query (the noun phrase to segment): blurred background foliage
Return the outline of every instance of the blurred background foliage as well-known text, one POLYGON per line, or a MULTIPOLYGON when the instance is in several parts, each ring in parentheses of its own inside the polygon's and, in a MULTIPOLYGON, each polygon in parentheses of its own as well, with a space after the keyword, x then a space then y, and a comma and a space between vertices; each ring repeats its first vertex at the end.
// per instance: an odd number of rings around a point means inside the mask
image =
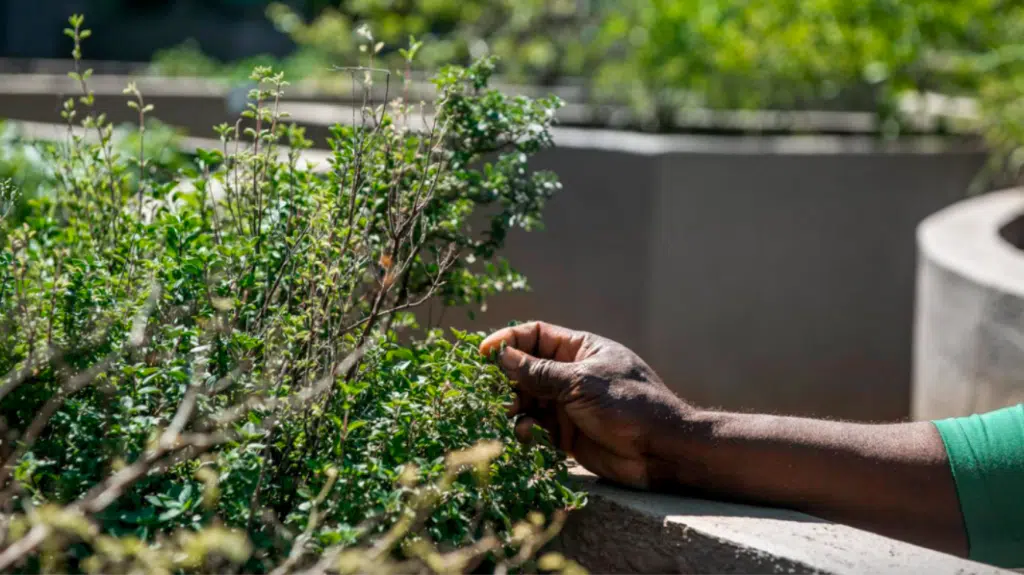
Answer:
MULTIPOLYGON (((279 64, 294 78, 302 78, 326 91, 339 79, 330 67, 357 60, 355 30, 367 24, 384 44, 379 64, 401 70, 398 49, 409 45, 411 35, 425 44, 417 64, 426 71, 448 62, 463 63, 478 55, 495 54, 501 59, 500 73, 508 81, 545 87, 571 86, 583 104, 627 104, 645 127, 656 130, 677 130, 677 112, 692 108, 855 111, 873 113, 878 134, 891 138, 911 131, 909 108, 930 117, 925 132, 981 132, 992 148, 997 169, 1015 179, 1024 164, 1024 4, 1018 0, 637 0, 631 2, 608 0, 354 0, 348 1, 310 0, 304 3, 268 3, 265 11, 277 30, 290 37, 296 48, 284 58, 256 57, 279 64)), ((164 74, 193 74, 237 78, 254 62, 222 63, 206 57, 195 42, 160 52, 154 60, 154 69, 164 74)))
POLYGON ((384 45, 374 64, 401 72, 406 64, 398 51, 409 46, 412 37, 423 43, 412 74, 424 77, 445 63, 464 64, 487 53, 500 57, 499 75, 504 81, 543 87, 570 87, 569 103, 628 105, 642 127, 654 130, 679 130, 678 111, 691 108, 855 111, 875 114, 877 133, 892 137, 922 128, 907 119, 908 100, 938 119, 922 129, 929 132, 982 131, 1003 160, 1019 167, 1024 133, 1024 0, 266 0, 77 0, 105 18, 121 17, 121 46, 111 46, 103 57, 145 51, 137 44, 151 42, 152 70, 159 74, 213 77, 243 83, 254 64, 270 65, 318 90, 348 89, 351 83, 331 68, 360 61, 356 31, 365 24, 384 45))
MULTIPOLYGON (((52 165, 44 154, 45 141, 40 141, 31 134, 25 134, 18 124, 0 120, 0 182, 10 182, 19 192, 16 203, 12 208, 12 219, 20 221, 28 212, 28 204, 31 200, 51 194, 58 184, 52 165)), ((146 135, 143 144, 144 155, 147 159, 147 176, 157 182, 169 181, 183 168, 194 167, 193 157, 182 150, 182 135, 172 127, 153 118, 146 121, 146 135)), ((115 126, 111 135, 111 144, 118 155, 118 161, 126 166, 137 156, 140 146, 140 133, 137 126, 126 125, 115 126)), ((133 180, 129 185, 134 191, 136 184, 133 180)))
MULTIPOLYGON (((602 0, 354 0, 348 1, 308 0, 304 3, 267 3, 266 13, 277 29, 291 38, 297 49, 282 62, 300 78, 329 73, 330 66, 356 61, 355 30, 365 23, 385 45, 381 58, 397 67, 397 49, 408 45, 410 35, 424 41, 418 64, 430 70, 444 63, 464 63, 487 52, 500 56, 506 78, 543 85, 581 82, 605 94, 630 95, 634 100, 674 105, 682 101, 716 108, 807 108, 876 109, 890 105, 895 97, 907 91, 937 91, 948 95, 977 94, 992 80, 1020 74, 1024 57, 1024 3, 1017 0, 637 0, 633 2, 602 0)), ((229 68, 248 69, 250 62, 225 65, 205 57, 197 44, 189 43, 157 54, 155 68, 166 73, 229 74, 229 68)))
MULTIPOLYGON (((600 32, 600 19, 612 11, 613 3, 602 0, 586 2, 578 0, 357 0, 346 2, 311 0, 305 4, 270 2, 265 12, 278 31, 288 36, 296 45, 295 51, 277 63, 293 76, 307 78, 329 74, 331 66, 354 62, 358 59, 356 31, 360 25, 369 25, 375 38, 385 43, 380 58, 400 68, 399 48, 408 46, 411 37, 423 40, 423 48, 418 55, 418 66, 430 70, 447 63, 466 64, 474 58, 489 54, 501 56, 503 75, 515 80, 550 85, 582 74, 598 54, 593 48, 600 32)), ((181 45, 158 53, 154 59, 155 69, 162 73, 192 73, 240 78, 250 62, 221 63, 205 56, 196 42, 188 41, 181 45)), ((263 54, 256 59, 273 60, 263 54)))

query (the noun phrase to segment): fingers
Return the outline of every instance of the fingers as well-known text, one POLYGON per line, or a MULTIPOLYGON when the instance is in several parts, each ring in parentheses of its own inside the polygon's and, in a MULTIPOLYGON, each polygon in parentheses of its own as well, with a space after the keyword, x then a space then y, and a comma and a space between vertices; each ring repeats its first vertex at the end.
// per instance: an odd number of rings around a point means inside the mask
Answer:
POLYGON ((505 404, 505 409, 507 417, 513 417, 521 413, 522 409, 522 402, 518 394, 514 395, 510 403, 505 404))
POLYGON ((484 340, 480 347, 480 353, 487 355, 506 346, 501 353, 500 362, 504 371, 516 384, 516 393, 511 403, 506 406, 506 412, 511 417, 521 415, 515 426, 515 434, 520 441, 530 444, 534 439, 534 428, 538 426, 546 430, 555 446, 565 451, 571 447, 574 428, 563 410, 550 405, 548 401, 557 400, 560 392, 566 389, 572 381, 574 372, 573 363, 582 345, 585 334, 539 321, 499 330, 484 340))
POLYGON ((534 443, 537 438, 536 434, 542 431, 546 434, 551 446, 568 454, 571 449, 571 444, 562 439, 566 434, 566 430, 559 422, 553 410, 527 413, 518 419, 514 428, 515 435, 520 442, 528 445, 534 443))
POLYGON ((539 359, 514 348, 506 348, 502 353, 500 360, 502 368, 516 384, 516 388, 523 393, 538 399, 550 400, 557 399, 560 393, 568 387, 572 381, 574 372, 574 364, 555 361, 547 359, 539 359))
POLYGON ((488 355, 494 351, 500 349, 503 342, 509 348, 513 348, 543 359, 553 359, 557 361, 573 361, 583 342, 584 334, 562 327, 540 322, 531 322, 500 330, 490 335, 481 343, 480 350, 481 354, 488 355))
POLYGON ((510 417, 529 414, 539 409, 544 410, 549 408, 551 402, 539 400, 532 396, 523 393, 519 390, 515 390, 511 402, 505 405, 506 409, 506 414, 510 417))
POLYGON ((527 444, 531 444, 534 439, 534 428, 540 426, 539 420, 531 416, 523 416, 515 423, 514 432, 518 440, 522 443, 527 444))

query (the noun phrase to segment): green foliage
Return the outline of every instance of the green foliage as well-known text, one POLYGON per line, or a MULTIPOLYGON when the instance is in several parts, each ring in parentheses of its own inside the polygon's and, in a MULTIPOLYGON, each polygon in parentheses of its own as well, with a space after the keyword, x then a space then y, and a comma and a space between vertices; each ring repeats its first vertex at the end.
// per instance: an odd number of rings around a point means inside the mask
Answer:
MULTIPOLYGON (((56 193, 57 175, 44 147, 40 142, 30 140, 19 128, 16 123, 0 123, 0 180, 9 180, 19 193, 19 202, 12 208, 10 217, 21 221, 29 212, 28 200, 56 193)), ((115 161, 125 165, 137 165, 141 145, 150 178, 167 180, 183 168, 191 164, 191 157, 180 149, 181 136, 174 129, 154 118, 148 118, 145 123, 145 131, 140 130, 138 125, 121 125, 113 129, 110 140, 112 148, 116 150, 115 161)))
MULTIPOLYGON (((382 43, 377 64, 403 70, 405 49, 392 50, 425 39, 419 61, 430 68, 441 62, 467 62, 483 54, 500 56, 502 76, 535 84, 582 83, 589 103, 629 104, 638 115, 638 125, 662 130, 676 128, 676 112, 684 108, 801 110, 822 109, 876 113, 879 134, 895 138, 909 128, 908 97, 920 100, 931 95, 977 99, 982 117, 965 119, 960 111, 930 108, 940 121, 931 128, 941 133, 952 129, 981 132, 995 151, 995 168, 1016 177, 1024 163, 1024 140, 1018 102, 1024 86, 1024 4, 1006 0, 867 0, 859 3, 836 0, 645 0, 633 2, 594 1, 428 0, 363 0, 356 2, 309 2, 310 21, 285 4, 271 4, 267 15, 298 44, 297 52, 281 62, 293 77, 306 78, 326 90, 345 88, 327 70, 354 57, 360 29, 367 26, 382 43)), ((156 68, 163 73, 181 72, 238 77, 240 68, 210 61, 192 44, 168 51, 157 59, 156 68)))
MULTIPOLYGON (((638 113, 641 125, 663 130, 676 128, 676 112, 684 108, 865 111, 876 114, 878 134, 893 138, 908 130, 913 118, 906 105, 909 98, 964 97, 977 101, 980 118, 956 109, 931 108, 938 121, 931 129, 941 133, 953 130, 980 132, 994 151, 993 166, 1011 182, 1020 177, 1024 160, 1024 130, 1020 103, 1024 85, 1024 3, 1005 0, 716 0, 641 0, 634 2, 559 2, 367 0, 324 9, 309 23, 287 7, 274 4, 268 14, 301 47, 292 61, 304 77, 351 57, 352 38, 359 24, 370 26, 385 45, 405 45, 407 36, 428 38, 423 54, 425 62, 468 61, 474 54, 500 55, 504 76, 543 85, 582 81, 592 102, 627 103, 638 113)), ((401 68, 401 57, 385 50, 379 57, 389 66, 401 68)))
POLYGON ((19 197, 17 186, 9 179, 2 179, 0 182, 0 220, 7 218, 14 210, 19 197))
POLYGON ((7 217, 18 219, 24 216, 27 210, 26 198, 35 197, 39 192, 52 178, 43 156, 38 149, 21 141, 14 127, 6 123, 0 123, 0 181, 7 181, 13 189, 18 190, 18 202, 13 202, 13 197, 7 199, 5 212, 7 217))
MULTIPOLYGON (((299 156, 311 143, 277 109, 287 83, 269 68, 255 68, 251 103, 237 124, 218 126, 222 148, 197 151, 193 160, 181 163, 160 158, 161 143, 141 129, 128 139, 136 148, 127 152, 115 145, 113 128, 92 111, 87 70, 74 70, 83 94, 64 103, 68 138, 40 146, 53 190, 30 199, 25 217, 0 220, 0 375, 0 410, 5 430, 0 477, 4 514, 20 512, 5 529, 0 568, 110 572, 220 571, 234 567, 249 572, 418 570, 463 571, 486 559, 505 569, 522 567, 558 527, 558 512, 583 505, 583 497, 565 487, 566 465, 549 446, 520 447, 503 409, 510 390, 499 370, 477 354, 478 335, 427 329, 423 337, 401 344, 396 329, 418 325, 413 308, 432 299, 450 306, 481 303, 493 293, 526 285, 497 255, 509 230, 537 226, 543 204, 560 186, 552 174, 528 170, 528 157, 551 144, 549 129, 558 100, 511 98, 487 87, 494 65, 483 59, 466 68, 445 66, 435 79, 437 95, 429 120, 400 101, 366 106, 357 125, 335 126, 327 169, 311 170, 299 156), (557 516, 552 526, 530 512, 557 516)), ((145 127, 151 107, 132 85, 127 102, 145 127)), ((78 16, 71 21, 77 63, 86 33, 78 16)), ((370 94, 372 71, 356 70, 357 87, 370 94)), ((572 572, 574 564, 546 555, 544 564, 572 572)))
MULTIPOLYGON (((500 56, 505 74, 543 84, 584 74, 598 77, 597 83, 610 91, 631 90, 639 97, 678 106, 681 91, 686 103, 719 108, 835 106, 874 109, 891 105, 890 99, 907 90, 977 93, 986 76, 1021 64, 1022 5, 1004 0, 873 0, 853 3, 836 0, 644 0, 637 2, 512 2, 505 0, 446 1, 442 0, 365 0, 357 2, 319 4, 311 21, 284 4, 271 4, 267 15, 301 47, 295 61, 318 62, 316 66, 296 66, 314 74, 355 57, 359 27, 367 25, 384 45, 381 62, 401 68, 401 57, 390 48, 406 45, 410 37, 425 39, 420 62, 429 67, 452 61, 470 62, 474 55, 488 54, 500 56)), ((158 67, 191 61, 200 73, 213 73, 218 67, 204 63, 196 46, 191 44, 158 60, 158 67)))
MULTIPOLYGON (((586 44, 597 36, 601 2, 594 2, 595 9, 582 9, 575 0, 361 0, 354 2, 323 2, 314 8, 315 18, 308 20, 289 3, 273 2, 266 13, 279 30, 294 40, 299 48, 294 54, 277 64, 292 77, 313 79, 330 88, 335 78, 326 72, 339 63, 352 61, 360 55, 357 48, 362 26, 369 25, 377 41, 384 42, 377 62, 396 69, 403 69, 405 59, 397 47, 411 45, 410 37, 424 41, 416 59, 420 65, 432 70, 447 63, 467 64, 480 57, 490 55, 500 57, 503 75, 516 79, 551 83, 562 77, 580 74, 590 63, 586 44)), ((237 79, 253 62, 223 64, 206 57, 192 41, 159 53, 153 61, 158 73, 219 76, 237 79)), ((272 58, 260 56, 257 61, 268 62, 272 58)))
POLYGON ((878 112, 884 121, 898 121, 898 99, 905 94, 921 92, 976 96, 995 69, 984 70, 977 64, 994 60, 1020 66, 1020 40, 1024 27, 1024 7, 1018 3, 995 0, 914 1, 870 0, 865 2, 773 0, 726 1, 644 0, 606 18, 601 46, 624 56, 601 71, 600 82, 610 89, 621 89, 633 79, 644 89, 635 94, 648 106, 677 107, 685 101, 715 108, 824 108, 861 109, 878 112))

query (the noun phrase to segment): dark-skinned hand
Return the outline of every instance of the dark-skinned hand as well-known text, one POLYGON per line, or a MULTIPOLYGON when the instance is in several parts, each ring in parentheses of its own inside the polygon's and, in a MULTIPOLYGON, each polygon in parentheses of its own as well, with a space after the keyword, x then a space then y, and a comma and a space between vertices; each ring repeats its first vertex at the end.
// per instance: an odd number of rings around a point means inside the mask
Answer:
POLYGON ((650 487, 661 464, 650 449, 652 437, 690 408, 669 390, 652 368, 625 346, 596 335, 539 322, 533 322, 497 331, 482 342, 480 352, 486 355, 499 351, 499 364, 516 385, 516 395, 509 414, 518 417, 516 433, 521 441, 532 442, 534 425, 547 431, 556 447, 574 458, 580 465, 603 478, 638 488, 650 487))

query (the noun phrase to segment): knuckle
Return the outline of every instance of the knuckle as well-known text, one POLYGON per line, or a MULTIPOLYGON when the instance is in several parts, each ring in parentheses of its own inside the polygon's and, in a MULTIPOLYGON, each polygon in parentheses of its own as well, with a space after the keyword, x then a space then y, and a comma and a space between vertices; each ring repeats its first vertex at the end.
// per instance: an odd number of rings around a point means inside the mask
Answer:
POLYGON ((529 366, 529 375, 540 382, 544 382, 550 377, 551 371, 551 362, 547 360, 538 360, 533 362, 529 366))
POLYGON ((548 360, 540 360, 533 363, 530 375, 538 392, 543 395, 550 395, 560 388, 565 386, 564 376, 566 370, 562 369, 563 366, 552 361, 548 360))
POLYGON ((585 363, 573 363, 568 364, 567 371, 568 383, 576 385, 583 383, 589 375, 589 366, 585 363))

